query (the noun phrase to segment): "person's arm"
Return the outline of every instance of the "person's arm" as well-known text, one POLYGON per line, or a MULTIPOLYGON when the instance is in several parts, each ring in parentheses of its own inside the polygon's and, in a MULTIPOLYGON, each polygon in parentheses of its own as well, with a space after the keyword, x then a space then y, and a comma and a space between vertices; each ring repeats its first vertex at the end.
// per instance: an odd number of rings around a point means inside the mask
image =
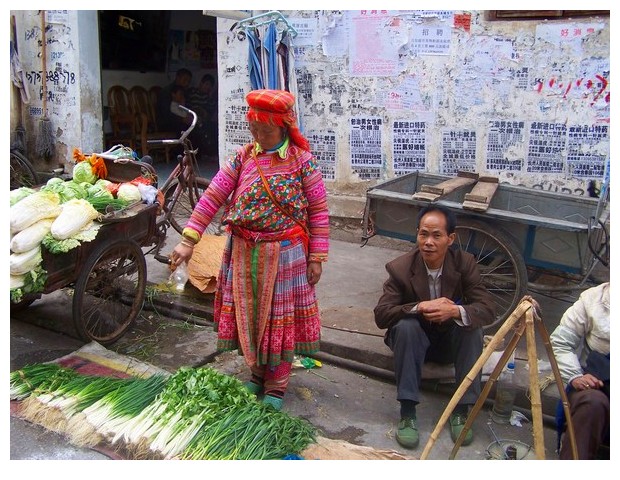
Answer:
POLYGON ((229 195, 234 191, 238 178, 238 171, 236 167, 240 165, 240 159, 238 155, 236 158, 229 161, 217 172, 206 191, 201 196, 193 211, 187 224, 183 231, 183 237, 174 249, 171 257, 174 265, 178 265, 184 261, 188 262, 193 252, 193 245, 198 243, 204 231, 211 221, 219 209, 226 201, 229 195))
POLYGON ((309 245, 309 262, 322 262, 327 261, 329 246, 329 214, 326 189, 323 181, 321 172, 313 157, 304 166, 302 173, 302 181, 304 193, 308 203, 307 211, 308 219, 308 226, 310 234, 309 245))
POLYGON ((383 292, 377 304, 374 309, 375 322, 378 328, 383 329, 389 328, 403 318, 415 316, 417 314, 411 311, 420 304, 412 298, 410 299, 406 298, 406 287, 403 283, 403 274, 406 275, 407 268, 401 268, 392 262, 386 264, 386 269, 388 273, 388 278, 383 285, 383 292))
POLYGON ((578 300, 566 310, 561 319, 559 324, 550 336, 551 344, 562 379, 567 385, 577 378, 583 376, 583 370, 580 363, 579 354, 583 344, 588 327, 588 317, 586 307, 581 296, 578 300))

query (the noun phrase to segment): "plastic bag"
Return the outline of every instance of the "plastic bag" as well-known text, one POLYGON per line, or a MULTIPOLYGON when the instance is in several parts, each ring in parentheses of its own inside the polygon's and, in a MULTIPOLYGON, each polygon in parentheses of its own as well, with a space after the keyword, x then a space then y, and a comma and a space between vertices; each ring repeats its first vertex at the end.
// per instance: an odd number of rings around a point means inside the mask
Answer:
POLYGON ((145 203, 149 205, 153 204, 156 200, 158 191, 156 187, 140 183, 137 186, 140 193, 142 199, 145 203))

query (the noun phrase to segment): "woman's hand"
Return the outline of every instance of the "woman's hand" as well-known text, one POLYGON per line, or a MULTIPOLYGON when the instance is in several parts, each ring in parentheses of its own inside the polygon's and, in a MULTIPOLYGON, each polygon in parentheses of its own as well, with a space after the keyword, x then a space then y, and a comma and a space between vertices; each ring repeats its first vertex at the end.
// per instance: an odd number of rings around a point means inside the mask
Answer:
POLYGON ((173 270, 183 262, 188 262, 191 257, 193 253, 193 246, 190 246, 183 242, 179 242, 175 247, 170 256, 171 262, 170 268, 173 270))
POLYGON ((571 384, 576 390, 599 389, 603 387, 604 383, 591 374, 587 374, 576 378, 571 381, 571 384))
POLYGON ((320 279, 322 272, 322 266, 321 262, 309 262, 307 268, 307 277, 309 285, 315 285, 320 279))

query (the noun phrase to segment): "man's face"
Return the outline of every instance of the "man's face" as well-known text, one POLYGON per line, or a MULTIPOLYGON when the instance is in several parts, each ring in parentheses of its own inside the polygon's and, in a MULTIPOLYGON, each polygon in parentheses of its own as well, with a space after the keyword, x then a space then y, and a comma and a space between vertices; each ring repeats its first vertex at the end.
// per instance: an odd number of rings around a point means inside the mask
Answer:
POLYGON ((455 233, 447 234, 447 220, 441 212, 437 211, 431 211, 423 216, 419 224, 417 235, 417 241, 418 247, 427 266, 432 269, 440 268, 443 263, 447 250, 453 244, 455 237, 455 233))

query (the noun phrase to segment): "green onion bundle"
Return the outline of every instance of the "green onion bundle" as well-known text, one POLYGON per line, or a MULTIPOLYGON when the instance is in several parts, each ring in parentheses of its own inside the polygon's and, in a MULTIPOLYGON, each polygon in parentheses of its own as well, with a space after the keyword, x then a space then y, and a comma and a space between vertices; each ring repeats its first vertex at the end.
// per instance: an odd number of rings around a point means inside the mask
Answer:
POLYGON ((211 422, 232 406, 253 402, 254 398, 235 377, 222 374, 209 367, 195 368, 182 368, 169 378, 165 388, 154 402, 145 409, 142 413, 126 424, 115 434, 113 444, 122 439, 126 444, 149 444, 151 452, 158 452, 166 458, 170 458, 180 453, 203 426, 211 422))
POLYGON ((103 433, 115 432, 124 424, 142 412, 156 397, 163 389, 167 380, 166 375, 156 374, 146 378, 128 378, 123 383, 83 411, 88 422, 97 430, 103 433))
POLYGON ((259 403, 253 403, 237 407, 201 430, 180 456, 181 459, 202 460, 252 460, 281 459, 290 454, 296 454, 302 451, 309 445, 315 442, 315 428, 305 420, 293 417, 284 412, 274 410, 272 407, 259 403))
POLYGON ((59 364, 53 363, 27 365, 20 369, 10 373, 10 398, 13 400, 21 400, 33 394, 48 392, 78 375, 74 370, 62 367, 59 364))

